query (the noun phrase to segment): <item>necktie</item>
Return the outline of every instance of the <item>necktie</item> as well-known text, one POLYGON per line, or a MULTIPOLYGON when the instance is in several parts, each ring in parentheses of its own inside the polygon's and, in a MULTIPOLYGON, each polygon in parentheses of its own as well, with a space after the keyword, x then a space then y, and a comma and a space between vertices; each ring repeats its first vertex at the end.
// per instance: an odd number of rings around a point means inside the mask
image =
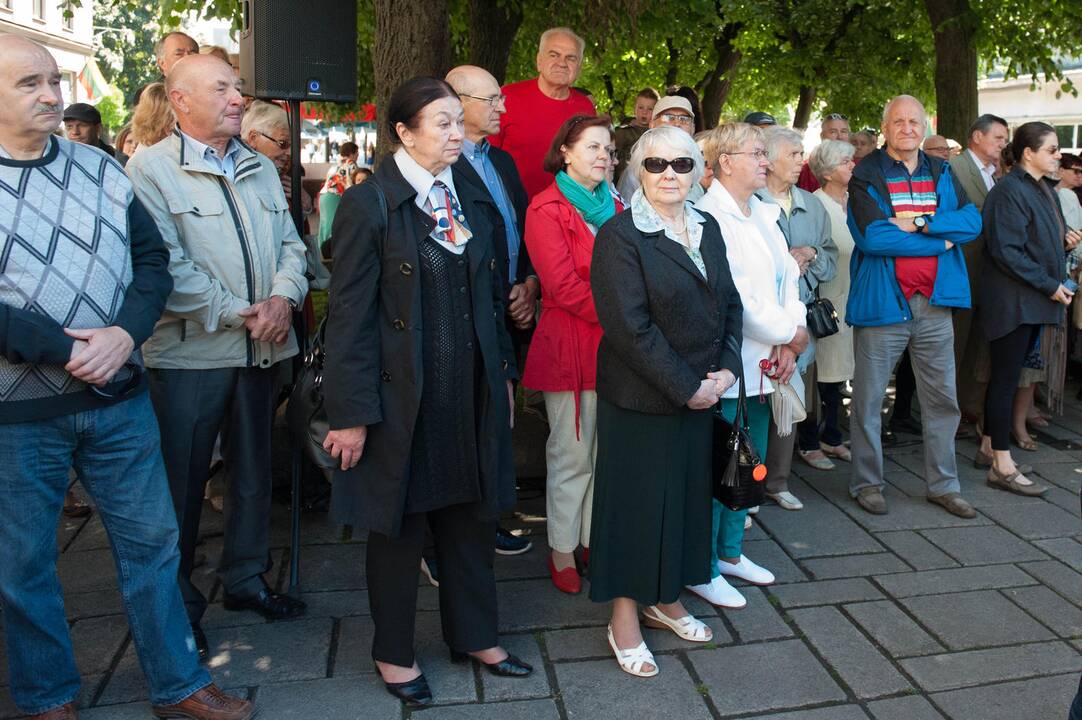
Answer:
POLYGON ((437 224, 433 232, 436 237, 454 245, 462 244, 469 240, 472 236, 464 214, 457 200, 445 183, 437 179, 430 190, 429 201, 432 208, 432 216, 437 224))

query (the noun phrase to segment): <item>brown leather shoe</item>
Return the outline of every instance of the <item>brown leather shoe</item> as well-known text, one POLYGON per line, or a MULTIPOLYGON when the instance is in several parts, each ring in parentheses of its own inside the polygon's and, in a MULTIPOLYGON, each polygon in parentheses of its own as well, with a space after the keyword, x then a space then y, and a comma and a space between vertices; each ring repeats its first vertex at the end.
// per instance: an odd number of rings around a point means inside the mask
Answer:
POLYGON ((156 706, 152 708, 155 717, 160 718, 195 720, 248 720, 256 715, 255 706, 250 702, 225 694, 213 683, 199 690, 178 704, 166 706, 156 706))
POLYGON ((78 720, 78 713, 74 702, 70 702, 46 712, 30 716, 30 720, 78 720))
POLYGON ((963 518, 970 519, 976 517, 976 511, 972 506, 957 493, 948 493, 938 496, 927 496, 927 500, 932 503, 940 505, 952 514, 963 518))

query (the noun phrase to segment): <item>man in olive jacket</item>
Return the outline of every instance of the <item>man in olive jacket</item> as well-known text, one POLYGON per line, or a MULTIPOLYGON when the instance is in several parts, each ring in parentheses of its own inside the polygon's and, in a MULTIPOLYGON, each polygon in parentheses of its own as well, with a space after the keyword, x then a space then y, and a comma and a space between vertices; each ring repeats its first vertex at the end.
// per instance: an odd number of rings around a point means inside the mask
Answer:
POLYGON ((269 569, 268 534, 271 494, 271 429, 277 385, 278 363, 298 353, 291 327, 291 312, 307 294, 304 247, 293 226, 278 175, 271 161, 238 139, 244 106, 230 66, 213 56, 192 55, 177 62, 165 82, 178 125, 173 135, 133 157, 127 168, 137 195, 154 218, 170 253, 169 269, 175 283, 163 316, 144 350, 181 537, 180 584, 198 645, 206 649, 199 623, 208 601, 190 580, 204 492, 216 438, 221 431, 225 468, 229 478, 224 545, 219 566, 226 610, 252 609, 273 620, 302 614, 304 603, 272 592, 261 575, 269 569))

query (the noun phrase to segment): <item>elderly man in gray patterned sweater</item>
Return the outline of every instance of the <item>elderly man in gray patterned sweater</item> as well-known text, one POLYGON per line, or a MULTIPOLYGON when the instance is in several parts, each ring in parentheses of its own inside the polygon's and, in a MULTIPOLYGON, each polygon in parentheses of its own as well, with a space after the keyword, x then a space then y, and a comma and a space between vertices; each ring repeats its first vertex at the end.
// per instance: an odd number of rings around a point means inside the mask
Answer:
POLYGON ((0 35, 0 425, 0 548, 0 586, 11 694, 16 705, 34 718, 58 720, 78 717, 75 702, 80 685, 56 570, 56 525, 72 466, 98 506, 117 562, 121 594, 156 716, 214 720, 238 720, 252 717, 253 705, 221 693, 201 667, 175 578, 179 561, 177 528, 159 447, 159 433, 146 388, 139 346, 151 333, 173 284, 167 270, 168 255, 153 220, 137 199, 120 165, 99 150, 52 136, 61 119, 60 73, 48 50, 33 42, 13 35, 0 35))

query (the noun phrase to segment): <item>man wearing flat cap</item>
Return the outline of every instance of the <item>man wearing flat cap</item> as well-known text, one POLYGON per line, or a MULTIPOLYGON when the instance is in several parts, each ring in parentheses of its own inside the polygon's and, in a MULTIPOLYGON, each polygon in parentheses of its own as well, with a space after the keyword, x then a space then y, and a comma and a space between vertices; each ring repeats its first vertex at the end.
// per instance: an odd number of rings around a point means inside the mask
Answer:
POLYGON ((778 125, 777 121, 775 117, 768 113, 760 111, 755 111, 745 115, 744 122, 760 128, 764 128, 778 125))
POLYGON ((115 149, 101 140, 102 120, 100 113, 95 107, 85 103, 76 103, 67 107, 63 115, 63 121, 67 137, 70 141, 88 145, 98 148, 111 157, 115 157, 115 149))
MULTIPOLYGON (((663 126, 676 127, 694 136, 695 124, 695 116, 690 102, 684 97, 677 95, 667 95, 660 98, 654 106, 653 115, 649 125, 650 129, 663 126)), ((639 181, 630 173, 625 173, 620 176, 617 190, 629 202, 639 185, 639 181)))

